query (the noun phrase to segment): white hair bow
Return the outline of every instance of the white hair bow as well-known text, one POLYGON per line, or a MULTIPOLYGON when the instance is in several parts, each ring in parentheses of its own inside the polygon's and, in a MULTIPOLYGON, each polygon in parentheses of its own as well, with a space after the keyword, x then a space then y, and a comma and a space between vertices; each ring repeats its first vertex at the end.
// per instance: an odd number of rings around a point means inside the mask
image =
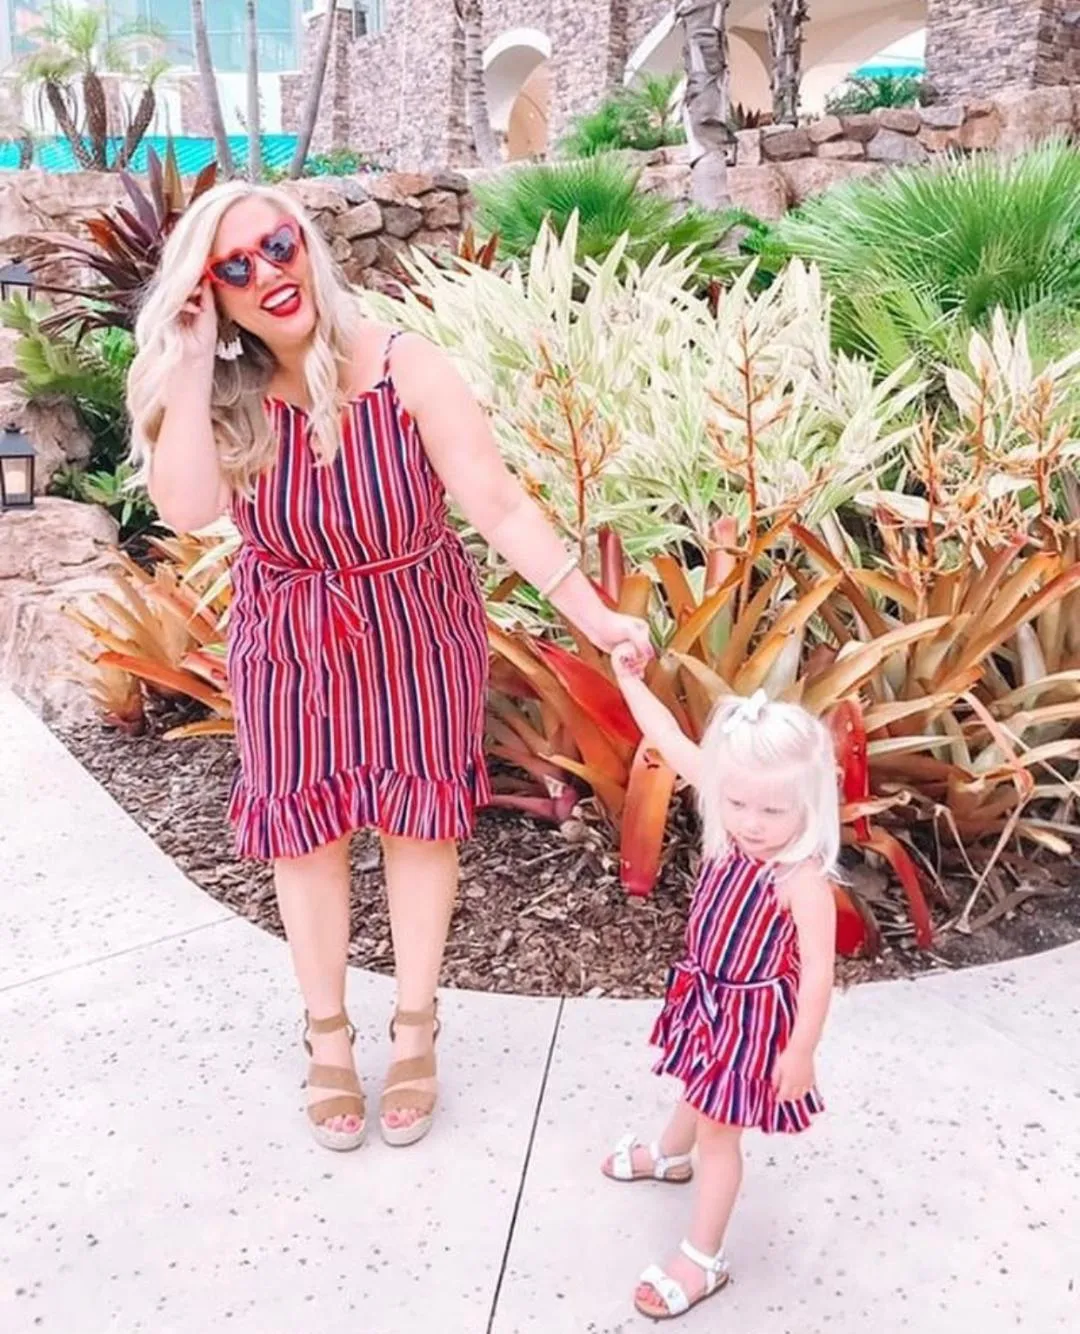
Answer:
POLYGON ((758 688, 751 696, 741 699, 726 719, 722 725, 722 733, 728 734, 744 722, 755 723, 759 721, 762 711, 769 700, 765 690, 758 688))

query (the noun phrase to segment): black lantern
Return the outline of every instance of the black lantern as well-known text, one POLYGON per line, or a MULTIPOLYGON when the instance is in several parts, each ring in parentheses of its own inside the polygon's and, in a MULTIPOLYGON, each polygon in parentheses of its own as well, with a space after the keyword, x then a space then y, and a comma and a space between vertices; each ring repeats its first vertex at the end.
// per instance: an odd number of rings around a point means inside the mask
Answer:
POLYGON ((13 425, 8 425, 0 435, 0 511, 31 508, 34 504, 34 465, 35 451, 29 439, 13 425))
POLYGON ((18 294, 24 296, 28 302, 33 300, 35 289, 34 276, 24 263, 17 261, 0 268, 0 300, 6 300, 18 294))

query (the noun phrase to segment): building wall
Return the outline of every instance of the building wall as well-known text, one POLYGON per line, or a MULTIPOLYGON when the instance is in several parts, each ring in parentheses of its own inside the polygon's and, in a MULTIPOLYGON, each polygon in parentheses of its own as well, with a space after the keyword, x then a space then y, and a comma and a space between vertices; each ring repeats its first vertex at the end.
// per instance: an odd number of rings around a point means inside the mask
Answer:
POLYGON ((1073 0, 928 0, 927 78, 945 99, 984 93, 1005 86, 1036 87, 1076 82, 1080 75, 1080 28, 1066 20, 1077 15, 1073 0))

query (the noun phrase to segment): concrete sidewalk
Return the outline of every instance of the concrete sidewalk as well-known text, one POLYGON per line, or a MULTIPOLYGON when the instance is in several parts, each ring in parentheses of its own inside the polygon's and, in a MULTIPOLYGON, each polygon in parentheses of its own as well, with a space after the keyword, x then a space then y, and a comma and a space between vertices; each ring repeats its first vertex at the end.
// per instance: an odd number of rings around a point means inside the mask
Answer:
MULTIPOLYGON (((0 890, 7 920, 0 947, 0 1331, 81 1334, 357 1334, 624 1334, 649 1328, 629 1304, 637 1272, 678 1240, 689 1197, 675 1187, 612 1185, 597 1174, 598 1158, 625 1128, 652 1133, 672 1093, 649 1075, 645 1038, 656 1006, 639 1002, 543 1000, 454 992, 444 994, 443 1104, 435 1133, 414 1150, 390 1151, 377 1138, 351 1156, 321 1152, 303 1131, 298 1009, 283 943, 224 910, 187 881, 20 703, 0 692, 0 890)), ((749 1137, 747 1190, 731 1233, 732 1289, 676 1325, 689 1333, 737 1329, 749 1334, 944 1334, 978 1325, 981 1334, 1080 1329, 1080 947, 1007 966, 910 983, 864 987, 838 998, 821 1066, 830 1115, 798 1142, 749 1137)), ((374 1096, 387 1059, 388 980, 353 971, 349 984, 361 1073, 374 1096)))

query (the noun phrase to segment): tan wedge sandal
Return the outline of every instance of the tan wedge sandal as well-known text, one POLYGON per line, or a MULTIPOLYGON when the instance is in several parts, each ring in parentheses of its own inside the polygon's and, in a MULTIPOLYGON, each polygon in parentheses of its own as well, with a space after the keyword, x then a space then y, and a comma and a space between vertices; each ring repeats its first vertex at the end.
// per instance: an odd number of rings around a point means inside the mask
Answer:
POLYGON ((380 1127, 383 1138, 388 1145, 400 1148, 414 1144, 426 1136, 432 1127, 437 1095, 436 1090, 417 1087, 417 1082, 436 1078, 436 1065, 434 1047, 440 1028, 436 1000, 424 1011, 397 1011, 390 1023, 390 1038, 394 1040, 397 1025, 414 1026, 433 1024, 432 1050, 424 1055, 394 1062, 389 1070, 381 1099, 380 1114, 380 1127), (416 1110, 419 1114, 412 1124, 394 1127, 387 1124, 385 1118, 389 1111, 416 1110))
MULTIPOLYGON (((359 1081, 353 1070, 343 1067, 322 1065, 313 1061, 308 1068, 306 1087, 338 1090, 335 1095, 310 1104, 306 1109, 313 1138, 323 1147, 335 1151, 349 1151, 357 1148, 363 1143, 366 1133, 366 1103, 359 1081), (335 1118, 350 1115, 358 1116, 360 1127, 352 1132, 330 1130, 325 1123, 335 1118)), ((325 1019, 312 1019, 305 1010, 305 1028, 303 1043, 308 1055, 313 1056, 310 1034, 325 1035, 345 1028, 351 1045, 355 1042, 355 1029, 344 1011, 325 1019)))

